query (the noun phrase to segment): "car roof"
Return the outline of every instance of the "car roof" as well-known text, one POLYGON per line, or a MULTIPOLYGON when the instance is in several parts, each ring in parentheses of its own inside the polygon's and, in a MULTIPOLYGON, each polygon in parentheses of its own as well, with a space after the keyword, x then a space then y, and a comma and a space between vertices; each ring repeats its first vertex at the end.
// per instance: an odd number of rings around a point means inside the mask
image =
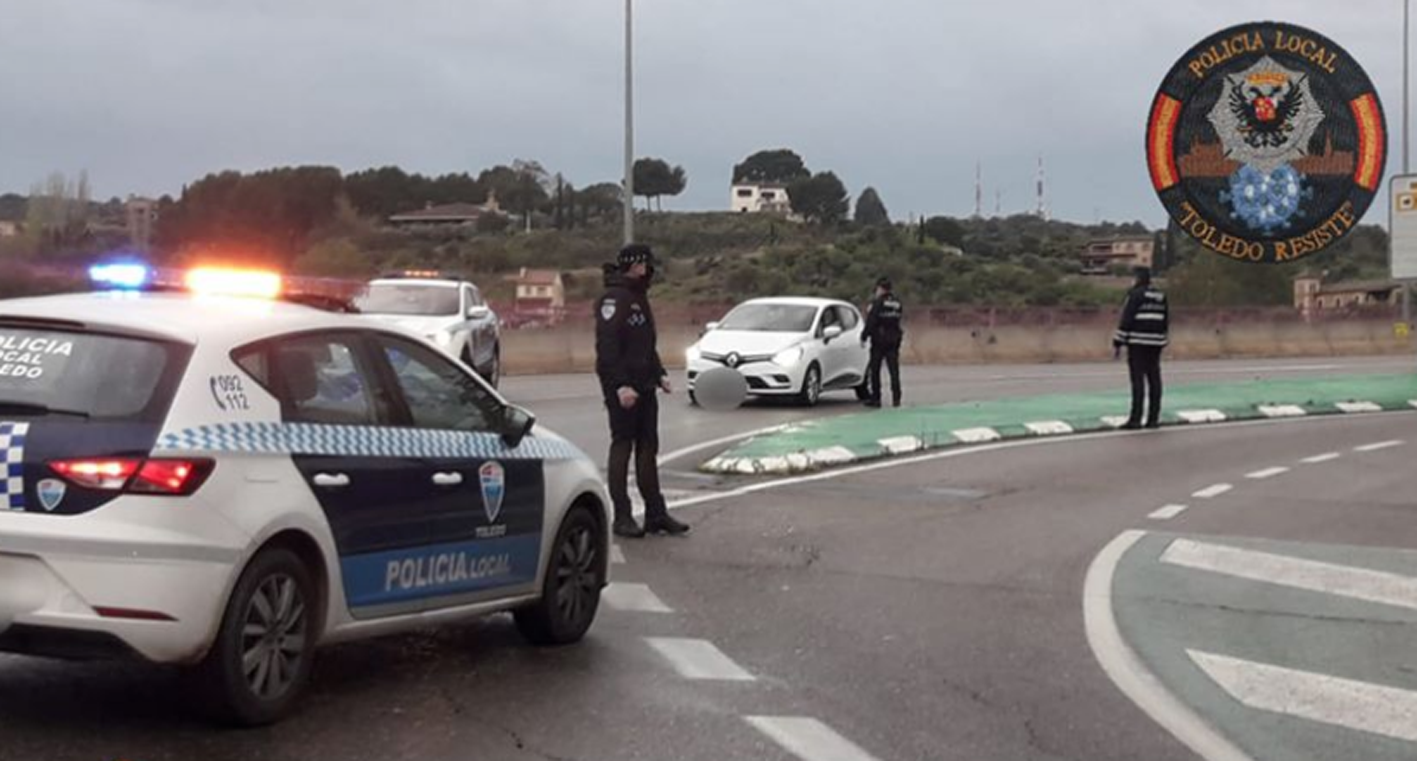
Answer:
POLYGON ((471 281, 439 278, 428 278, 403 277, 399 278, 381 278, 370 281, 368 285, 403 285, 446 287, 456 287, 464 284, 473 285, 471 281))
POLYGON ((285 333, 323 329, 369 327, 369 322, 359 317, 281 301, 251 298, 204 296, 185 293, 103 291, 87 293, 0 300, 0 321, 7 317, 83 323, 86 327, 141 334, 189 344, 208 341, 234 346, 285 333))
POLYGON ((812 297, 764 297, 747 300, 743 304, 777 304, 803 306, 818 307, 837 305, 849 305, 848 302, 835 299, 812 297))

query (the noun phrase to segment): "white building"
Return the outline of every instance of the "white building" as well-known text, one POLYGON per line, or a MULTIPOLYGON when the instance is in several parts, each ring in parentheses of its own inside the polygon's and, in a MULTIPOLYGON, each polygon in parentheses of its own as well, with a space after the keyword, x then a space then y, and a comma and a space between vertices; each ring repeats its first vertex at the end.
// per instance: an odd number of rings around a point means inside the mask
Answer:
POLYGON ((736 183, 732 186, 731 203, 731 211, 743 213, 770 213, 786 215, 791 214, 791 206, 787 191, 786 185, 777 183, 736 183))

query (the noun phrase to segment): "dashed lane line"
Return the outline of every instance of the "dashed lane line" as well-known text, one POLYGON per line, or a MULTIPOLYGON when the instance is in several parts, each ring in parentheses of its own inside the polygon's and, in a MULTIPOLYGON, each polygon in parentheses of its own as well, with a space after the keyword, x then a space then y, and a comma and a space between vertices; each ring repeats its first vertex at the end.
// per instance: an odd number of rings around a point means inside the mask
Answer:
POLYGON ((1239 702, 1252 708, 1301 718, 1321 723, 1417 743, 1417 693, 1409 690, 1254 662, 1216 654, 1187 650, 1190 659, 1217 684, 1239 702))
POLYGON ((874 757, 817 719, 806 717, 778 716, 745 716, 746 721, 784 748, 804 761, 875 761, 874 757))
POLYGON ((711 642, 703 639, 681 638, 647 637, 645 642, 663 657, 682 677, 693 680, 747 681, 755 681, 755 677, 736 663, 711 642))
POLYGON ((629 612, 662 613, 674 613, 673 609, 667 606, 646 584, 638 583, 612 582, 602 591, 602 599, 614 609, 629 612))
POLYGON ((1330 452, 1301 459, 1301 462, 1305 464, 1318 464, 1333 461, 1341 458, 1342 454, 1338 452, 1330 452))
POLYGON ((1246 474, 1246 478, 1254 480, 1265 480, 1289 472, 1291 468, 1280 466, 1275 466, 1246 474))
POLYGON ((1401 440, 1391 440, 1354 447, 1354 452, 1365 453, 1383 450, 1402 446, 1405 442, 1401 440))
POLYGON ((1148 518, 1155 520, 1169 520, 1174 518, 1188 509, 1188 505, 1176 504, 1171 504, 1162 507, 1148 514, 1148 518))
POLYGON ((1403 608, 1417 611, 1417 578, 1386 572, 1329 563, 1185 539, 1176 539, 1160 556, 1161 563, 1197 570, 1208 571, 1242 579, 1403 608))
POLYGON ((1212 499, 1233 490, 1233 485, 1226 483, 1218 483, 1194 492, 1192 496, 1199 499, 1212 499))

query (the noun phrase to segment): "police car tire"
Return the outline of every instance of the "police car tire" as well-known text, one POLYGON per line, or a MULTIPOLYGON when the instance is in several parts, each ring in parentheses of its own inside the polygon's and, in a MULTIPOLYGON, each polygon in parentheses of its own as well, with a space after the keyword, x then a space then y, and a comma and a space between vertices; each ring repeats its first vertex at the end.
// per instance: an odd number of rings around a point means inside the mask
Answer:
POLYGON ((311 573, 297 555, 287 549, 276 547, 261 551, 250 562, 233 590, 212 648, 192 673, 203 708, 210 717, 225 724, 250 727, 270 724, 287 715, 299 699, 310 679, 319 623, 319 597, 311 573), (253 693, 242 671, 242 637, 247 611, 253 597, 265 581, 282 576, 292 579, 304 608, 304 640, 294 677, 281 695, 272 699, 263 699, 253 693))
POLYGON ((588 508, 577 506, 568 511, 557 534, 547 566, 540 599, 532 604, 514 611, 514 620, 521 635, 534 645, 551 646, 570 644, 581 640, 594 621, 606 575, 607 555, 603 531, 588 508), (563 585, 560 571, 571 570, 569 580, 589 585, 577 616, 573 621, 563 615, 557 601, 563 585), (584 558, 575 545, 583 540, 589 542, 590 558, 584 558), (562 554, 570 549, 573 569, 568 567, 562 554), (583 576, 587 571, 592 576, 588 579, 583 576))

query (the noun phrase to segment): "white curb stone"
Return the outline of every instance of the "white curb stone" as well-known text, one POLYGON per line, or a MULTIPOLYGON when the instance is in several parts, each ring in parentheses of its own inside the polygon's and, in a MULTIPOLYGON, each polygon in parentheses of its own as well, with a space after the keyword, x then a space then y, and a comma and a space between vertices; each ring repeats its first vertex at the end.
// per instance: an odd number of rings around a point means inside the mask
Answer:
POLYGON ((962 443, 982 443, 996 441, 1002 438, 998 431, 992 428, 971 428, 952 431, 953 437, 962 443))
POLYGON ((1302 407, 1295 405, 1261 405, 1257 408, 1261 414, 1269 418, 1292 417, 1304 416, 1307 414, 1302 407))
POLYGON ((1062 435, 1070 434, 1074 432, 1073 427, 1064 421, 1043 421, 1026 423, 1025 427, 1030 433, 1041 436, 1062 435))
POLYGON ((1227 420, 1227 416, 1219 410, 1213 409, 1200 409, 1198 410, 1182 410, 1177 412, 1177 416, 1186 423, 1193 424, 1197 424, 1217 422, 1223 422, 1227 420))
POLYGON ((915 436, 901 436, 878 440, 879 445, 889 454, 895 455, 912 453, 923 449, 924 445, 921 439, 915 436))
POLYGON ((1345 413, 1351 414, 1381 412, 1383 407, 1375 403, 1366 401, 1357 401, 1353 402, 1340 402, 1335 405, 1338 409, 1345 413))

